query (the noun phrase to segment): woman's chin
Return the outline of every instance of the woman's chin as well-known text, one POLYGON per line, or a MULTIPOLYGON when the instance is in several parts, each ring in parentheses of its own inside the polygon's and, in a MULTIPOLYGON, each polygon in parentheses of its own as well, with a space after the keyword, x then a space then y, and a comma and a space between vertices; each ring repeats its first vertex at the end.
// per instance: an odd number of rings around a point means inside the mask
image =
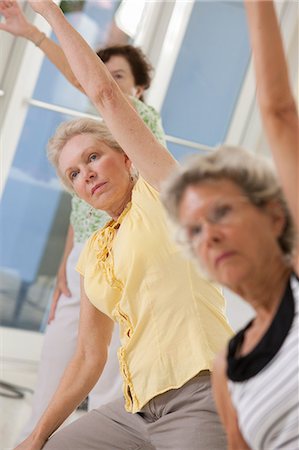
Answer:
POLYGON ((99 197, 95 198, 97 197, 93 198, 89 198, 87 202, 91 207, 98 210, 105 211, 107 210, 107 206, 106 202, 103 202, 99 197))
POLYGON ((218 282, 219 283, 228 288, 236 293, 239 293, 240 289, 240 288, 245 282, 247 277, 245 272, 239 267, 225 267, 221 272, 216 278, 218 282))

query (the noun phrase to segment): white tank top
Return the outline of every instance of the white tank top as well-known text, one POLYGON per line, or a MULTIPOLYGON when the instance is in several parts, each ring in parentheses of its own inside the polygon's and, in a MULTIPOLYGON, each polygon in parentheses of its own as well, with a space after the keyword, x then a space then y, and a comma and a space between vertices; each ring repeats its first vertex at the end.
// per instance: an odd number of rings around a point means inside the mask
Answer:
POLYGON ((228 356, 228 382, 232 400, 238 416, 239 428, 244 438, 252 450, 299 450, 299 352, 298 348, 299 336, 298 318, 299 302, 299 282, 293 275, 290 279, 277 312, 269 328, 261 340, 251 352, 243 357, 238 358, 234 356, 237 348, 243 340, 244 332, 250 327, 251 323, 230 341, 228 356))

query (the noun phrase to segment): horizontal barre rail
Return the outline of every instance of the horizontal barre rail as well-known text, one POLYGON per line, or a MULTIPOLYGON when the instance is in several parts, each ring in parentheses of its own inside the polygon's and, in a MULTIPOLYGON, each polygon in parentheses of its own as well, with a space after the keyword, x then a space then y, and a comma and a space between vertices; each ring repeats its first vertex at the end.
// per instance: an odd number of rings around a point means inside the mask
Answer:
POLYGON ((203 151, 207 151, 207 152, 215 150, 218 147, 213 147, 198 143, 193 141, 187 140, 169 135, 165 135, 165 137, 166 141, 192 148, 198 150, 203 151))
POLYGON ((41 101, 33 99, 28 99, 27 98, 26 103, 32 106, 50 111, 57 112, 63 114, 65 114, 76 117, 82 117, 91 118, 97 120, 102 120, 99 116, 82 112, 64 107, 41 101))
MULTIPOLYGON (((103 120, 99 116, 82 112, 64 107, 63 107, 49 103, 34 99, 29 99, 25 101, 28 105, 51 111, 69 115, 75 117, 82 117, 91 118, 97 120, 103 120)), ((169 135, 165 135, 166 141, 176 144, 202 151, 211 151, 216 148, 202 144, 192 141, 176 137, 169 135)))

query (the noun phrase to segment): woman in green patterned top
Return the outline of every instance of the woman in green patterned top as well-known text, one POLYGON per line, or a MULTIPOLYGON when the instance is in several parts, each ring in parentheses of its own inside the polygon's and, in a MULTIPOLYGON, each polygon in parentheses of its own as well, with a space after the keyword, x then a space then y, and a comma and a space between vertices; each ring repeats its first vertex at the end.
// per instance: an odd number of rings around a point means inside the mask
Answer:
MULTIPOLYGON (((59 268, 49 316, 49 323, 46 329, 31 415, 17 442, 20 442, 30 434, 47 406, 57 387, 64 370, 72 356, 76 345, 80 305, 80 277, 75 268, 84 243, 94 231, 100 228, 109 220, 109 216, 104 212, 92 208, 87 203, 73 195, 69 229, 67 235, 63 257, 59 268)), ((124 93, 128 95, 139 114, 161 143, 165 146, 164 132, 161 124, 160 117, 156 110, 143 102, 143 93, 150 86, 152 66, 148 62, 141 50, 130 45, 108 47, 97 52, 124 93)), ((35 43, 75 87, 84 92, 75 78, 61 49, 55 42, 48 38, 36 27, 28 22, 22 11, 16 2, 7 4, 2 3, 0 12, 5 18, 5 23, 0 27, 16 36, 20 36, 28 39, 35 43)), ((101 378, 89 395, 89 409, 93 409, 122 396, 121 385, 122 385, 116 351, 119 346, 118 328, 113 334, 106 366, 101 378)))

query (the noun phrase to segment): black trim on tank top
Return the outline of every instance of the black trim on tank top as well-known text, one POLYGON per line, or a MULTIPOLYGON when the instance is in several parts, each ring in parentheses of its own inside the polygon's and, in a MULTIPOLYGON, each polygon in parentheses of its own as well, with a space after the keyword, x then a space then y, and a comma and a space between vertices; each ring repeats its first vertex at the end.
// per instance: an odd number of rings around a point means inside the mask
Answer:
POLYGON ((243 329, 234 336, 230 341, 228 346, 227 365, 227 375, 230 380, 237 382, 245 381, 258 374, 275 356, 283 344, 291 328, 295 314, 295 304, 293 294, 290 283, 291 276, 288 281, 279 307, 271 324, 262 338, 252 351, 244 356, 236 357, 237 351, 243 343, 245 334, 252 324, 253 320, 243 329))

